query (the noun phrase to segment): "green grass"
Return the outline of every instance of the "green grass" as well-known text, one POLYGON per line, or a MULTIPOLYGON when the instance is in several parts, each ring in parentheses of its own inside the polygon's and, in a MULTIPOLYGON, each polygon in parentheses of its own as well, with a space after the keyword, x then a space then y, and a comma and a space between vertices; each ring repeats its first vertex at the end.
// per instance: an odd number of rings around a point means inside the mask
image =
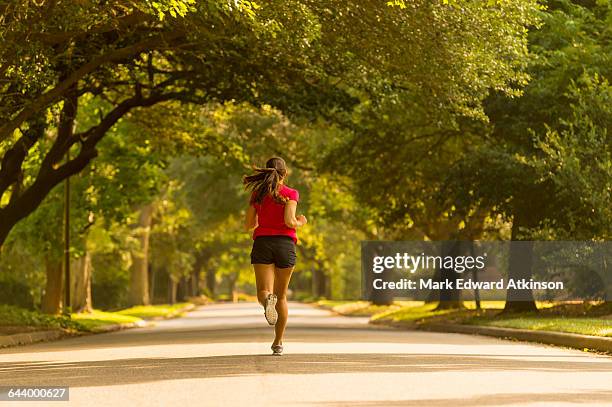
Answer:
POLYGON ((442 310, 436 311, 437 303, 427 304, 423 304, 421 301, 421 305, 412 305, 401 307, 401 308, 380 313, 372 316, 372 321, 387 322, 391 322, 395 323, 402 322, 412 322, 431 317, 445 315, 455 312, 455 310, 442 310))
POLYGON ((105 326, 140 322, 144 319, 158 317, 171 317, 179 315, 182 310, 191 303, 177 303, 179 304, 167 305, 137 306, 116 312, 107 312, 96 310, 90 313, 73 313, 70 318, 62 315, 49 315, 8 305, 0 305, 0 326, 15 327, 24 327, 24 329, 57 329, 62 328, 77 331, 89 332, 98 330, 105 326))
MULTIPOLYGON (((503 309, 505 305, 505 301, 490 301, 486 300, 488 301, 481 301, 481 308, 484 309, 503 309)), ((475 301, 464 301, 463 304, 464 307, 471 310, 475 310, 476 309, 476 305, 475 301)))
MULTIPOLYGON (((376 306, 367 301, 350 301, 328 300, 320 300, 316 304, 321 307, 330 309, 343 315, 358 316, 372 316, 374 320, 382 319, 389 317, 393 322, 397 322, 403 319, 411 321, 428 317, 442 315, 449 312, 435 312, 430 308, 435 308, 437 304, 427 305, 422 301, 395 301, 391 306, 376 306)), ((481 308, 487 310, 500 310, 504 308, 505 301, 481 301, 481 308)), ((476 305, 474 301, 464 301, 464 307, 468 310, 476 310, 476 305)), ((538 308, 545 308, 551 305, 547 303, 538 303, 538 308)))
POLYGON ((393 323, 424 323, 437 322, 467 324, 533 330, 563 332, 599 336, 612 337, 612 319, 606 318, 582 317, 573 317, 553 315, 555 304, 547 303, 537 303, 541 314, 528 314, 513 316, 500 315, 498 311, 503 309, 505 303, 501 301, 485 301, 481 302, 482 311, 475 312, 475 302, 465 301, 463 310, 436 310, 437 303, 423 304, 412 303, 397 309, 390 308, 371 317, 372 322, 393 323))
MULTIPOLYGON (((432 303, 424 304, 424 302, 414 301, 399 301, 395 303, 403 306, 398 309, 390 308, 382 312, 372 315, 372 321, 409 322, 424 320, 435 317, 436 322, 457 322, 468 317, 473 317, 476 309, 476 305, 474 301, 463 301, 464 310, 453 309, 449 310, 436 310, 438 303, 432 303), (445 321, 443 321, 445 314, 449 318, 445 321), (450 321, 451 317, 456 320, 450 321)), ((505 301, 481 301, 481 312, 500 310, 504 309, 505 301)), ((551 306, 550 304, 538 303, 538 308, 546 308, 551 306)))
POLYGON ((612 319, 592 318, 547 317, 543 316, 521 316, 512 318, 496 317, 491 319, 475 318, 466 322, 470 324, 509 328, 533 330, 563 332, 599 336, 612 337, 612 319))
POLYGON ((343 315, 358 316, 371 316, 379 313, 384 312, 390 309, 395 309, 401 307, 394 304, 389 306, 379 305, 374 305, 369 302, 364 301, 360 301, 356 302, 338 305, 333 307, 332 310, 339 313, 343 315))
POLYGON ((237 301, 238 302, 257 302, 258 300, 256 295, 253 295, 245 293, 239 292, 235 296, 228 294, 220 294, 214 297, 216 301, 229 302, 237 301))
POLYGON ((322 300, 317 302, 317 305, 330 309, 340 314, 350 316, 372 316, 392 311, 398 310, 404 307, 414 306, 423 304, 423 301, 396 301, 390 305, 374 305, 370 302, 366 301, 340 301, 322 300))
POLYGON ((24 326, 40 328, 60 328, 78 330, 82 330, 83 326, 77 322, 63 315, 49 315, 41 313, 37 311, 33 311, 14 306, 6 305, 0 305, 0 326, 24 326))
POLYGON ((90 331, 94 331, 101 327, 109 325, 131 323, 142 321, 142 319, 138 317, 126 315, 123 315, 117 312, 106 312, 98 310, 95 310, 90 313, 84 313, 72 314, 72 320, 76 321, 82 326, 81 330, 90 331))
POLYGON ((316 302, 317 305, 322 307, 331 309, 337 306, 354 303, 361 301, 356 301, 336 300, 320 300, 316 302))
MULTIPOLYGON (((505 301, 501 300, 494 300, 496 301, 488 300, 482 300, 481 303, 481 309, 490 310, 502 310, 505 306, 505 301)), ((536 301, 536 306, 537 304, 538 309, 544 309, 553 307, 556 304, 549 302, 544 302, 536 301)), ((463 301, 463 305, 466 309, 471 310, 476 310, 476 305, 475 301, 463 301)))
POLYGON ((179 315, 184 308, 191 304, 187 302, 183 302, 185 303, 154 305, 144 306, 137 306, 129 308, 116 312, 116 314, 146 319, 155 318, 166 318, 179 315))
POLYGON ((31 328, 50 329, 66 329, 86 332, 95 330, 103 326, 108 325, 141 321, 140 318, 95 310, 91 313, 84 313, 72 314, 70 318, 62 315, 49 315, 34 311, 12 306, 4 305, 0 305, 0 326, 19 326, 31 328))

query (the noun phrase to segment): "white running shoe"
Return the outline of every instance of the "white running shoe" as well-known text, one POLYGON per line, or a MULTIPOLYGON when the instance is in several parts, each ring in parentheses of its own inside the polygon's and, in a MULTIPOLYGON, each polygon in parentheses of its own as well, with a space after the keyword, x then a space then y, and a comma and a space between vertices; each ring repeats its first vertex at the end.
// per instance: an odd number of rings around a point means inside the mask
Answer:
POLYGON ((273 356, 282 356, 283 350, 283 346, 279 344, 280 345, 272 345, 271 348, 273 352, 273 356))
POLYGON ((274 294, 269 294, 266 299, 264 310, 265 308, 264 314, 267 321, 270 325, 275 325, 277 321, 278 315, 275 307, 277 302, 277 296, 274 294))

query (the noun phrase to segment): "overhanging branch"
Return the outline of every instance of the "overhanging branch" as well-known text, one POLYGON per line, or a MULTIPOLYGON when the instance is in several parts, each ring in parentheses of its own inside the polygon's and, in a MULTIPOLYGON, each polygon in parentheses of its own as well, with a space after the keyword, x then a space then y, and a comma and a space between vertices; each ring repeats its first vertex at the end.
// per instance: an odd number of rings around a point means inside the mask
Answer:
POLYGON ((0 209, 0 247, 10 231, 17 223, 35 210, 54 187, 67 178, 82 171, 97 154, 96 145, 114 124, 133 108, 151 106, 157 103, 173 99, 179 99, 186 95, 183 91, 152 94, 146 97, 139 94, 124 101, 117 106, 104 117, 99 124, 82 133, 72 135, 68 141, 57 140, 53 147, 57 146, 53 153, 53 157, 46 156, 35 180, 24 192, 15 199, 11 199, 8 205, 0 209), (80 150, 76 157, 58 167, 56 165, 70 147, 78 141, 82 141, 80 150))
POLYGON ((79 80, 100 66, 109 62, 120 60, 150 49, 157 49, 163 46, 169 41, 175 40, 183 34, 179 32, 172 32, 165 36, 160 36, 148 39, 126 47, 118 49, 93 59, 80 67, 74 71, 52 89, 39 96, 11 120, 7 122, 0 127, 0 142, 9 137, 18 126, 46 107, 60 98, 79 80))

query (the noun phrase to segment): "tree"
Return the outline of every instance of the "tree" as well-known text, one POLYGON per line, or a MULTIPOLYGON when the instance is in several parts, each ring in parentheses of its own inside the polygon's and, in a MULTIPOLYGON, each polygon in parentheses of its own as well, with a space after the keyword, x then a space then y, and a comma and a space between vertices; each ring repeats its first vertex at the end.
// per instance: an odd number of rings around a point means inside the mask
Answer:
POLYGON ((531 2, 504 3, 500 5, 461 2, 463 9, 450 5, 410 6, 420 14, 421 24, 408 20, 401 27, 402 36, 384 28, 380 29, 391 38, 406 37, 411 48, 401 46, 391 40, 383 41, 385 52, 380 52, 383 62, 391 66, 393 76, 367 78, 373 83, 371 93, 360 95, 362 102, 345 125, 349 133, 329 152, 326 169, 332 172, 341 172, 353 179, 359 199, 378 213, 382 226, 392 231, 403 231, 404 236, 409 235, 439 239, 447 238, 467 220, 451 216, 451 203, 432 198, 438 195, 452 162, 458 159, 475 140, 474 134, 486 119, 482 110, 482 102, 490 90, 499 89, 508 94, 515 95, 527 81, 523 69, 529 57, 525 51, 527 27, 535 22, 536 5, 531 2), (419 41, 411 35, 417 32, 419 41))
MULTIPOLYGON (((11 198, 0 210, 0 243, 4 241, 10 230, 39 205, 52 188, 64 179, 81 171, 97 154, 97 144, 119 120, 135 108, 151 106, 172 99, 202 103, 214 100, 256 100, 268 85, 275 100, 282 102, 283 93, 278 91, 297 81, 294 70, 285 75, 287 64, 284 58, 295 56, 288 51, 297 47, 286 47, 289 41, 302 41, 310 27, 297 15, 293 15, 291 29, 280 30, 273 24, 274 8, 264 14, 261 21, 256 20, 251 2, 235 2, 235 7, 221 1, 210 1, 187 7, 184 17, 160 19, 156 15, 164 11, 147 9, 148 2, 136 3, 134 7, 75 7, 62 3, 58 6, 44 2, 36 12, 46 12, 48 18, 40 20, 36 14, 14 2, 4 7, 11 22, 2 33, 8 45, 1 64, 5 80, 1 91, 6 98, 1 110, 4 123, 0 129, 3 157, 0 172, 0 194, 10 194, 11 198), (101 119, 88 128, 73 134, 80 99, 92 95, 107 100, 111 107, 100 111, 101 119), (24 173, 23 164, 46 133, 57 129, 53 144, 31 176, 24 173), (34 117, 44 117, 51 108, 62 109, 57 125, 44 120, 40 123, 27 122, 34 117), (285 67, 267 78, 259 73, 273 70, 270 61, 275 59, 278 68, 285 67), (23 48, 20 40, 36 30, 41 31, 23 48), (61 160, 71 148, 75 150, 70 161, 60 165, 61 160), (83 22, 97 20, 87 28, 83 29, 83 22), (33 62, 22 67, 22 60, 33 62), (39 60, 46 60, 41 70, 39 60), (255 84, 262 84, 261 89, 254 89, 255 84), (210 26, 217 26, 218 30, 210 31, 210 26), (22 179, 31 181, 23 185, 22 179)), ((175 2, 169 2, 169 14, 177 14, 175 2)), ((276 17, 283 17, 282 8, 276 17)))
POLYGON ((409 20, 401 28, 403 35, 396 35, 382 27, 380 38, 402 37, 416 40, 406 48, 389 40, 380 41, 386 48, 380 52, 382 63, 389 64, 393 76, 368 76, 373 83, 370 93, 360 93, 360 105, 343 124, 348 133, 327 155, 325 168, 332 173, 341 173, 351 179, 358 201, 372 210, 376 221, 387 239, 412 239, 451 240, 476 238, 482 231, 488 208, 475 207, 460 213, 445 190, 445 180, 452 174, 452 163, 466 156, 472 145, 479 141, 478 135, 487 120, 483 110, 483 102, 492 89, 510 95, 518 95, 528 79, 524 71, 529 57, 526 51, 527 28, 537 23, 537 5, 533 2, 461 2, 430 3, 429 7, 399 2, 405 12, 416 12, 427 24, 423 27, 409 20))
MULTIPOLYGON (((512 240, 555 239, 607 239, 610 235, 610 126, 612 114, 609 101, 611 71, 606 55, 610 55, 610 42, 607 35, 611 9, 609 4, 583 5, 579 2, 557 1, 550 3, 550 10, 542 14, 543 26, 530 34, 530 50, 533 54, 528 71, 532 78, 522 97, 512 99, 495 93, 487 100, 486 111, 491 120, 491 127, 483 133, 483 142, 475 145, 464 159, 456 161, 455 178, 449 180, 449 190, 455 191, 456 201, 465 208, 473 206, 489 207, 494 212, 512 221, 512 240)), ((520 242, 511 253, 509 277, 530 279, 532 245, 520 242)), ((505 309, 509 312, 536 310, 531 292, 509 290, 505 309)))
MULTIPOLYGON (((478 117, 480 109, 474 104, 489 87, 509 89, 510 82, 522 81, 514 56, 520 61, 522 24, 529 19, 531 1, 491 6, 415 3, 412 10, 397 10, 377 1, 356 5, 345 1, 324 4, 309 1, 275 2, 258 9, 250 2, 227 3, 213 0, 206 2, 158 2, 152 9, 149 2, 134 2, 132 6, 73 7, 48 1, 31 10, 13 1, 4 8, 10 22, 1 34, 8 46, 0 65, 6 80, 1 92, 6 101, 1 113, 5 120, 0 132, 4 150, 0 194, 11 194, 13 202, 0 208, 0 243, 15 224, 34 210, 53 187, 67 177, 81 171, 97 153, 96 146, 110 128, 133 109, 172 100, 201 103, 234 100, 275 106, 292 115, 347 119, 332 112, 349 111, 361 100, 364 106, 378 99, 377 93, 393 88, 422 99, 429 112, 442 105, 478 117), (26 185, 19 185, 24 160, 44 135, 44 128, 26 124, 31 117, 43 117, 49 108, 62 109, 55 140, 37 172, 26 185), (73 135, 72 130, 81 97, 95 95, 111 102, 98 123, 73 135), (71 147, 75 150, 69 163, 57 165, 71 147), (178 16, 159 19, 160 12, 178 16), (33 38, 25 47, 19 39, 33 38), (508 63, 489 63, 494 57, 508 63), (433 63, 439 67, 432 73, 429 68, 433 63), (47 16, 43 21, 38 17, 42 11, 47 16)), ((53 123, 44 123, 49 132, 56 128, 53 123)))

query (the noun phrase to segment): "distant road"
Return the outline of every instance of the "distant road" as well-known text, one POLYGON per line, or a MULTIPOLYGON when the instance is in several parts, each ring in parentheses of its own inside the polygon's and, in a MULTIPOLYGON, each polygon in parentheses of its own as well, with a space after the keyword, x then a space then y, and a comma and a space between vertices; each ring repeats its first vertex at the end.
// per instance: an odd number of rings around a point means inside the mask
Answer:
POLYGON ((306 305, 292 303, 284 357, 269 356, 273 330, 265 323, 260 307, 254 303, 208 305, 189 313, 185 318, 156 322, 157 326, 68 339, 54 342, 0 350, 0 386, 17 385, 70 385, 70 403, 0 402, 0 406, 126 406, 339 406, 355 407, 384 406, 577 406, 612 405, 612 358, 572 350, 466 335, 405 331, 368 326, 367 319, 341 317, 306 305))

